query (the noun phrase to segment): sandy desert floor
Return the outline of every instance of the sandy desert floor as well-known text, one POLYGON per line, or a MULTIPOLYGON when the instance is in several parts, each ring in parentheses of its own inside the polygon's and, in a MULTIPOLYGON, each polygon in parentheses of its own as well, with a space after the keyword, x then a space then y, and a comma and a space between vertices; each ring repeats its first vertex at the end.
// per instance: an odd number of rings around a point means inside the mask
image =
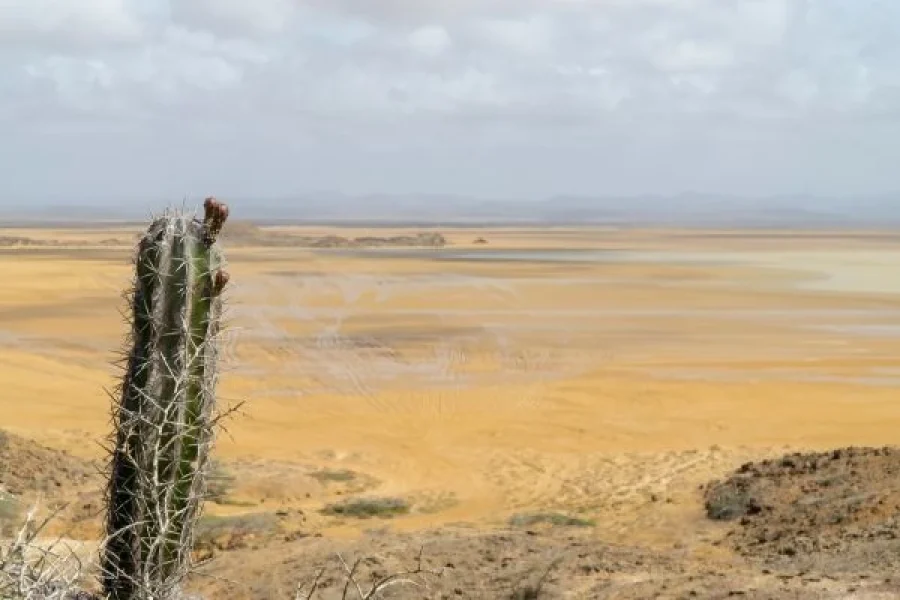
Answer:
MULTIPOLYGON (((412 506, 410 514, 390 520, 391 529, 409 532, 464 522, 485 529, 531 511, 559 511, 593 520, 602 539, 668 547, 703 529, 702 506, 692 499, 698 486, 746 461, 794 450, 894 443, 900 426, 900 277, 900 236, 874 232, 772 232, 521 228, 442 231, 452 243, 445 250, 325 251, 284 247, 226 247, 230 261, 229 321, 221 395, 223 403, 246 401, 217 446, 219 461, 234 478, 229 502, 209 508, 216 515, 290 507, 304 512, 306 527, 329 536, 354 536, 372 523, 321 516, 322 505, 356 493, 405 498, 412 506), (328 473, 349 473, 358 487, 328 473)), ((103 390, 116 384, 112 363, 125 333, 122 292, 129 285, 131 229, 0 231, 0 235, 20 235, 72 242, 70 246, 0 248, 0 422, 4 429, 89 459, 101 455, 97 443, 107 432, 109 404, 103 390)), ((284 228, 282 232, 372 234, 360 229, 284 228)))

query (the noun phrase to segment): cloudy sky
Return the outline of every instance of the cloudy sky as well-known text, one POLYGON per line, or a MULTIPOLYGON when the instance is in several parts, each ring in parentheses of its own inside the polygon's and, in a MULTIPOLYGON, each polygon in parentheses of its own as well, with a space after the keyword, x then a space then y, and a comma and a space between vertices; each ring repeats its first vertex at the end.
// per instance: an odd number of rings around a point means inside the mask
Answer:
POLYGON ((535 197, 560 193, 596 194, 706 192, 852 194, 900 190, 900 1, 879 0, 0 0, 0 202, 136 196, 276 196, 322 189, 350 192, 442 192, 501 197, 535 197))

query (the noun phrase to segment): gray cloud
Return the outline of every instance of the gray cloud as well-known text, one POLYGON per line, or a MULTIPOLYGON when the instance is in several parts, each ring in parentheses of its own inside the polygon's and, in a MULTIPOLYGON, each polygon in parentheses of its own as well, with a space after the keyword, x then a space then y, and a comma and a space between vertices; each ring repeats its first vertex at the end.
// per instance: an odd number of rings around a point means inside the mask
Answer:
POLYGON ((363 191, 427 190, 496 195, 702 190, 764 193, 782 191, 838 192, 873 191, 897 186, 892 161, 899 151, 900 5, 876 0, 465 0, 168 0, 5 0, 0 9, 0 158, 13 169, 0 185, 3 197, 118 196, 141 188, 146 194, 227 193, 283 194, 317 188, 363 191))

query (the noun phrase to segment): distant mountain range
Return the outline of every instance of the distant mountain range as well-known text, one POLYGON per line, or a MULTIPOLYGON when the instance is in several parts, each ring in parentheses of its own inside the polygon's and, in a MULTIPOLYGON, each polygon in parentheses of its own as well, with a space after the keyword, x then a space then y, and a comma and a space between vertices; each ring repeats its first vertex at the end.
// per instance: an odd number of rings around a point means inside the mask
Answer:
MULTIPOLYGON (((656 225, 740 227, 900 227, 900 193, 874 196, 833 198, 805 196, 746 197, 691 193, 668 196, 557 196, 541 200, 489 200, 440 194, 375 194, 354 196, 328 192, 281 198, 221 197, 232 206, 234 217, 262 223, 371 224, 461 226, 513 224, 646 226, 656 225)), ((0 225, 130 221, 145 220, 151 212, 166 206, 166 201, 154 202, 143 200, 113 207, 93 202, 0 209, 0 225)))

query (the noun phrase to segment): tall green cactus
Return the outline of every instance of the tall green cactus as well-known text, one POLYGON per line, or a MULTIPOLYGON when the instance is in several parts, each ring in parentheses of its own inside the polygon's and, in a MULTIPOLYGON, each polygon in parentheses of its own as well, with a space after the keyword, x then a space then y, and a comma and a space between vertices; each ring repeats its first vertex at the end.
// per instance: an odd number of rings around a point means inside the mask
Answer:
POLYGON ((189 569, 194 527, 205 491, 205 476, 213 434, 218 335, 222 308, 221 292, 228 279, 216 239, 228 215, 228 207, 209 197, 204 204, 205 213, 203 222, 173 210, 154 220, 140 241, 135 262, 130 345, 123 379, 115 401, 110 475, 107 496, 107 538, 101 554, 102 578, 105 595, 111 600, 169 600, 178 596, 181 582, 189 569))

